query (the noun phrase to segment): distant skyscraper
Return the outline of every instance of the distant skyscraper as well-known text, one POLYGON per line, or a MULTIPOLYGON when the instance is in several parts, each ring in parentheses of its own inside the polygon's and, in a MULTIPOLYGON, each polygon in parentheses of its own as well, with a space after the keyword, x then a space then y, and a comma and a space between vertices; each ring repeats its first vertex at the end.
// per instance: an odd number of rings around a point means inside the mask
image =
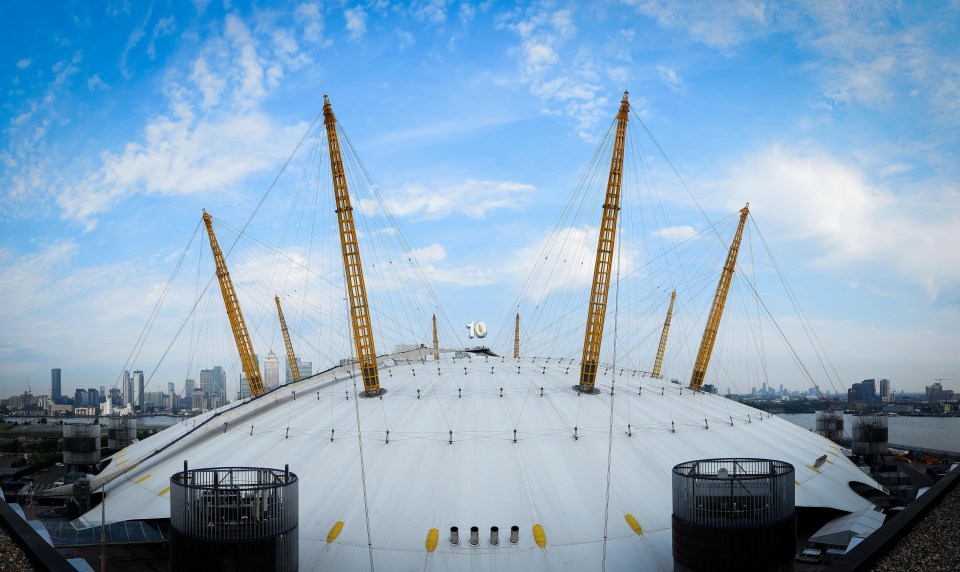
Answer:
POLYGON ((227 403, 226 376, 222 366, 217 365, 213 367, 212 374, 212 389, 211 394, 219 396, 221 404, 227 403))
POLYGON ((133 390, 132 379, 128 370, 124 370, 122 377, 121 387, 123 402, 125 404, 132 404, 134 400, 134 394, 133 390))
POLYGON ((184 403, 182 404, 183 408, 189 409, 193 407, 193 399, 195 384, 195 380, 189 378, 185 380, 184 389, 184 403))
MULTIPOLYGON (((240 399, 246 398, 251 396, 251 391, 245 374, 241 371, 239 394, 240 399)), ((255 366, 259 372, 260 366, 258 356, 254 353, 255 366)), ((226 403, 225 398, 221 403, 226 403)))
POLYGON ((87 394, 86 390, 82 389, 76 389, 74 399, 74 407, 83 407, 87 406, 87 394))
POLYGON ((213 370, 209 369, 200 370, 199 381, 199 387, 200 391, 207 395, 211 395, 213 392, 213 370))
MULTIPOLYGON (((312 362, 303 361, 299 356, 296 356, 297 365, 300 375, 300 379, 304 379, 313 375, 312 372, 312 362)), ((286 371, 286 383, 290 383, 293 382, 292 375, 288 361, 284 360, 286 371)))
POLYGON ((133 402, 143 410, 144 405, 144 380, 143 371, 139 370, 135 370, 132 376, 132 380, 131 384, 136 387, 136 400, 133 402))
POLYGON ((890 381, 887 379, 879 379, 879 392, 880 400, 884 402, 892 401, 893 399, 890 390, 890 381))
POLYGON ((92 388, 88 388, 87 393, 87 405, 91 407, 99 407, 99 393, 97 389, 92 388))
POLYGON ((276 388, 279 386, 279 360, 276 354, 271 350, 264 359, 263 379, 264 387, 268 390, 276 388))
POLYGON ((61 380, 61 368, 53 368, 51 371, 51 397, 54 403, 59 403, 63 402, 61 380))

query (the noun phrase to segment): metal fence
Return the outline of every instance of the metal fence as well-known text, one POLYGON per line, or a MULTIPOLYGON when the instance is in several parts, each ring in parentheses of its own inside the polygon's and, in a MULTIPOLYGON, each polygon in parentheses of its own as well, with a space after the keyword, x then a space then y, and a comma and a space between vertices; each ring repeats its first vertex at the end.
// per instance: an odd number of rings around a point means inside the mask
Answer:
POLYGON ((233 541, 270 539, 295 530, 298 522, 298 477, 289 471, 265 468, 231 467, 196 469, 174 474, 171 478, 171 526, 182 534, 200 539, 233 541))
POLYGON ((685 522, 702 526, 724 528, 744 528, 764 526, 792 517, 795 512, 795 494, 794 467, 784 461, 756 459, 710 459, 681 463, 673 468, 673 508, 675 517, 685 522))

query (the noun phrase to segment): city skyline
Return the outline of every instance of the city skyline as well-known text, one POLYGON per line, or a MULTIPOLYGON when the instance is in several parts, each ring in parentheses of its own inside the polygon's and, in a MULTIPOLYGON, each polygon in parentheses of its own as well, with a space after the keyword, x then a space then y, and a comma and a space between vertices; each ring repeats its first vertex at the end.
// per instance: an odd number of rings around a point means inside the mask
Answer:
MULTIPOLYGON (((685 181, 657 179, 673 233, 689 238, 748 203, 843 386, 868 377, 889 378, 897 388, 920 393, 938 378, 950 389, 960 389, 957 322, 960 312, 960 167, 953 158, 960 152, 960 70, 953 61, 960 43, 960 6, 952 2, 820 5, 801 2, 671 2, 623 0, 592 6, 566 2, 421 4, 280 2, 267 8, 248 2, 79 5, 44 11, 24 3, 3 4, 0 15, 9 24, 2 39, 0 129, 0 293, 0 397, 49 384, 50 368, 62 367, 65 394, 76 388, 127 388, 121 372, 140 370, 149 378, 186 312, 184 300, 158 317, 146 348, 131 361, 131 352, 204 208, 238 228, 251 214, 329 93, 341 122, 364 159, 453 324, 500 323, 531 266, 531 253, 543 243, 614 113, 622 91, 685 181)), ((788 359, 771 364, 771 382, 800 388, 802 376, 788 359)), ((297 342, 298 349, 318 372, 343 359, 297 342)), ((778 319, 793 339, 805 339, 786 302, 773 300, 778 319)), ((227 373, 226 392, 237 392, 241 372, 219 356, 227 373)), ((174 382, 199 378, 199 364, 191 363, 174 382)), ((165 372, 146 382, 150 392, 172 380, 165 372)))

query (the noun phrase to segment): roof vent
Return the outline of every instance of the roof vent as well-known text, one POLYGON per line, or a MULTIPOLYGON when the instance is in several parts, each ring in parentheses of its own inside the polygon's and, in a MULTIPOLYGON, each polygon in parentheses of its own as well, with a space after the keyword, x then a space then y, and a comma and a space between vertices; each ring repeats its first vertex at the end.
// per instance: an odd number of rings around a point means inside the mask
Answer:
POLYGON ((470 530, 470 537, 469 542, 471 546, 479 546, 479 530, 477 526, 472 526, 470 530))
POLYGON ((499 528, 496 526, 492 526, 490 530, 490 537, 489 541, 490 545, 495 546, 499 545, 499 528))
POLYGON ((509 542, 512 544, 518 544, 519 540, 519 526, 515 525, 510 527, 511 529, 509 542))
POLYGON ((458 528, 457 526, 452 526, 450 529, 450 544, 455 546, 460 544, 458 528))

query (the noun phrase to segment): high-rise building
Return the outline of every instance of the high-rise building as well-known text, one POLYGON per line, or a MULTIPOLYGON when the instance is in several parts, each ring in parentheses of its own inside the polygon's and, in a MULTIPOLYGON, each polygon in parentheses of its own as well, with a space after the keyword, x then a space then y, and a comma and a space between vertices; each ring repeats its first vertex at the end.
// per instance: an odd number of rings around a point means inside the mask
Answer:
MULTIPOLYGON (((251 391, 245 374, 241 371, 239 391, 238 395, 240 399, 243 399, 251 396, 251 391)), ((255 366, 259 372, 260 366, 258 357, 255 353, 254 356, 255 366)), ((225 398, 221 403, 226 403, 225 398)))
POLYGON ((307 361, 303 361, 298 358, 297 363, 301 379, 304 379, 312 376, 312 362, 307 361))
POLYGON ((273 389, 279 387, 279 360, 276 354, 271 349, 264 360, 263 378, 264 388, 267 390, 273 389))
MULTIPOLYGON (((209 395, 213 393, 213 370, 209 369, 200 370, 199 379, 199 384, 198 388, 203 394, 209 395)), ((201 404, 198 404, 197 407, 205 407, 201 404)))
POLYGON ((222 405, 227 402, 226 376, 222 366, 217 365, 213 367, 212 374, 212 389, 211 393, 218 396, 222 405))
POLYGON ((195 380, 189 378, 185 380, 184 389, 184 399, 181 406, 186 409, 193 409, 193 403, 192 401, 194 393, 195 385, 195 380))
POLYGON ((132 379, 128 370, 124 370, 122 377, 121 388, 123 401, 123 405, 132 404, 134 400, 134 394, 133 390, 132 379))
POLYGON ((136 387, 136 398, 134 402, 136 406, 143 410, 144 404, 144 378, 143 371, 139 370, 135 370, 132 376, 132 380, 131 384, 136 387))
POLYGON ((890 381, 887 379, 879 379, 879 397, 882 402, 894 401, 890 391, 890 381))
POLYGON ((88 405, 87 400, 87 394, 86 390, 82 389, 75 389, 74 404, 75 407, 85 407, 88 405))
POLYGON ((53 368, 51 371, 51 397, 54 403, 60 403, 63 401, 61 380, 61 368, 53 368))
POLYGON ((100 395, 97 389, 93 388, 88 388, 87 393, 87 405, 94 408, 99 407, 100 403, 99 397, 100 395))

